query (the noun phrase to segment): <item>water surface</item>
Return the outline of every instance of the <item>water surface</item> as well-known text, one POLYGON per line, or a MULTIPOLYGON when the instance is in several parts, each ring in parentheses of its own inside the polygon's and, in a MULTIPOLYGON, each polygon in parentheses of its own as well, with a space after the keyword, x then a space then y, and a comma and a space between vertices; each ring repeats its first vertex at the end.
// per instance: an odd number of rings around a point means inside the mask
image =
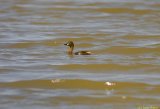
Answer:
POLYGON ((158 109, 160 101, 160 45, 160 4, 159 0, 89 0, 24 0, 1 0, 0 3, 0 99, 0 107, 3 109, 31 109, 39 108, 38 109, 95 109, 126 109, 154 108, 158 109), (69 40, 75 41, 75 51, 82 50, 90 50, 94 54, 89 56, 70 56, 66 54, 67 47, 63 45, 69 40))

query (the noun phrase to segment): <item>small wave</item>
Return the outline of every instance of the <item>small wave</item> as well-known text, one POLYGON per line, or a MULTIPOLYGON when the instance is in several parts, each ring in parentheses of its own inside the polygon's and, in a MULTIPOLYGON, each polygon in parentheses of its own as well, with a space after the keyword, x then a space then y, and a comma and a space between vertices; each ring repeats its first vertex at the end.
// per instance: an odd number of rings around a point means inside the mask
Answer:
POLYGON ((96 9, 96 11, 108 13, 117 13, 115 14, 120 13, 125 13, 138 14, 140 15, 153 13, 155 11, 146 9, 144 10, 133 9, 125 8, 98 8, 100 9, 96 9))
POLYGON ((160 85, 153 85, 144 83, 132 82, 115 82, 101 81, 97 81, 82 79, 57 79, 43 80, 37 79, 39 80, 26 80, 11 82, 1 82, 0 85, 2 87, 10 87, 27 88, 47 88, 52 89, 52 88, 68 89, 72 89, 76 88, 81 89, 92 89, 103 90, 107 88, 121 89, 136 88, 140 88, 152 87, 152 89, 157 89, 154 91, 158 93, 158 92, 160 85), (112 85, 108 85, 105 83, 113 83, 112 85), (153 88, 154 87, 156 88, 153 88))
POLYGON ((102 53, 100 54, 104 53, 119 54, 134 55, 149 53, 158 53, 160 50, 160 48, 159 47, 155 48, 149 47, 132 47, 118 46, 113 46, 109 48, 106 48, 98 50, 94 50, 95 53, 102 53))
MULTIPOLYGON (((129 65, 113 64, 84 64, 86 65, 80 64, 70 64, 66 65, 62 65, 56 67, 59 69, 64 70, 84 70, 96 72, 107 71, 111 70, 109 71, 115 71, 115 70, 119 71, 123 71, 127 70, 127 71, 129 70, 140 69, 152 67, 156 67, 156 65, 144 64, 136 64, 132 65, 134 64, 129 65)), ((157 67, 158 69, 158 66, 157 67)))

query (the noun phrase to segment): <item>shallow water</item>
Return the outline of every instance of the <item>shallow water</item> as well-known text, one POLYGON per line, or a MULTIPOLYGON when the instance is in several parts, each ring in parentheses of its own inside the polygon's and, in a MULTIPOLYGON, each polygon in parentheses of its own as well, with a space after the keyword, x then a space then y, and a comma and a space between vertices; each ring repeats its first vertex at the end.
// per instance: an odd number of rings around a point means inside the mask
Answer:
POLYGON ((160 106, 160 36, 160 0, 100 0, 49 0, 1 0, 0 3, 0 99, 0 108, 5 109, 35 109, 86 109, 149 109, 158 109, 160 106), (70 56, 66 54, 67 47, 63 45, 69 40, 73 40, 75 43, 75 51, 82 50, 90 50, 94 54, 89 56, 70 56))

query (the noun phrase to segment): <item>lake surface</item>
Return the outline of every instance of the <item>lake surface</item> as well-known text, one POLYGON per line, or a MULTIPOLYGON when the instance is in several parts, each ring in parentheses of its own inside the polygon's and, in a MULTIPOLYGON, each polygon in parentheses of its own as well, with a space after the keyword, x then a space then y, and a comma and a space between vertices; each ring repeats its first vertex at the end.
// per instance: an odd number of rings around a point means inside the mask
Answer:
POLYGON ((158 109, 160 106, 160 0, 0 0, 0 108, 3 109, 158 109), (84 50, 90 50, 94 55, 84 56, 71 56, 66 53, 67 47, 63 44, 70 40, 74 41, 75 45, 75 51, 84 50))

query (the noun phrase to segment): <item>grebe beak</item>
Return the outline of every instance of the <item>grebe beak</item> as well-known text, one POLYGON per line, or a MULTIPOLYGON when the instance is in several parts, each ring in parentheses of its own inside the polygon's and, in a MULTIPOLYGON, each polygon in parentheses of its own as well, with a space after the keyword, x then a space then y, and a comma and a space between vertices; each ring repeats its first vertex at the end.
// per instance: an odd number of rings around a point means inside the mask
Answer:
POLYGON ((65 43, 64 45, 69 46, 69 43, 65 43))

